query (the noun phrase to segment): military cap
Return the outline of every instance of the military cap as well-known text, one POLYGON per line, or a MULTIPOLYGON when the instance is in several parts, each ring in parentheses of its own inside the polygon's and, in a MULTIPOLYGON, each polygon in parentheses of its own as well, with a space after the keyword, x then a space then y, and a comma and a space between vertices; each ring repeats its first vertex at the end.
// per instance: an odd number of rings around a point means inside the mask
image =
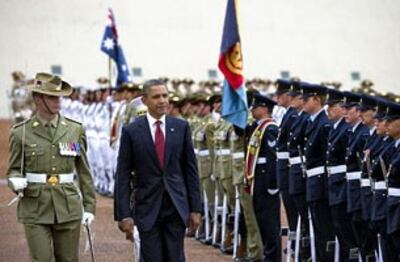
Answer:
POLYGON ((208 104, 211 105, 212 105, 217 102, 220 102, 222 99, 221 93, 214 93, 213 95, 208 98, 208 104))
POLYGON ((291 83, 290 81, 282 79, 277 79, 275 83, 276 89, 276 95, 280 95, 286 93, 290 91, 291 83))
POLYGON ((375 98, 375 97, 365 94, 362 94, 361 97, 361 103, 359 109, 362 111, 374 110, 375 112, 377 105, 377 101, 375 98))
POLYGON ((42 94, 50 96, 69 96, 73 91, 71 86, 66 82, 61 80, 59 76, 52 75, 47 73, 37 73, 34 79, 29 80, 27 84, 27 88, 33 92, 42 94))
POLYGON ((194 94, 194 97, 192 103, 195 104, 203 103, 207 102, 208 95, 206 94, 208 93, 203 93, 202 92, 194 94))
POLYGON ((313 96, 325 96, 327 95, 327 91, 328 89, 324 86, 316 84, 303 83, 301 86, 302 90, 302 95, 303 99, 306 99, 313 96))
POLYGON ((273 100, 259 93, 254 93, 253 95, 253 99, 251 105, 251 109, 253 109, 257 107, 266 107, 272 111, 272 109, 277 103, 273 100))
POLYGON ((184 78, 182 81, 182 83, 189 84, 193 84, 194 82, 192 79, 188 78, 184 78))
POLYGON ((328 95, 326 103, 328 105, 333 105, 339 103, 343 103, 344 101, 344 95, 341 91, 334 89, 328 89, 328 95))
POLYGON ((343 107, 346 108, 356 107, 360 105, 361 97, 361 95, 359 94, 348 91, 344 91, 343 93, 345 98, 343 107))
POLYGON ((290 96, 296 96, 301 95, 301 82, 299 81, 292 81, 291 84, 288 94, 290 96))
POLYGON ((388 109, 388 105, 387 100, 381 97, 376 97, 377 107, 376 112, 374 116, 375 119, 382 120, 385 118, 388 109))
POLYGON ((389 121, 400 119, 400 105, 399 103, 391 102, 388 101, 387 106, 388 104, 388 110, 385 119, 389 121))
POLYGON ((132 82, 126 82, 121 84, 120 88, 130 91, 137 91, 141 90, 140 85, 132 82))

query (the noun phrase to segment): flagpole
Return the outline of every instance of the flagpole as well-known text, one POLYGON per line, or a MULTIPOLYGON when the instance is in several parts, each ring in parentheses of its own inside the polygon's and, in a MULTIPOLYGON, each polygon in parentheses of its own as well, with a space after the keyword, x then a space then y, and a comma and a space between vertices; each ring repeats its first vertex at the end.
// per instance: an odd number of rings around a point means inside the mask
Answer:
POLYGON ((111 82, 112 72, 111 73, 112 68, 112 64, 111 57, 109 57, 108 62, 108 74, 109 90, 109 95, 111 95, 112 91, 112 86, 111 82))

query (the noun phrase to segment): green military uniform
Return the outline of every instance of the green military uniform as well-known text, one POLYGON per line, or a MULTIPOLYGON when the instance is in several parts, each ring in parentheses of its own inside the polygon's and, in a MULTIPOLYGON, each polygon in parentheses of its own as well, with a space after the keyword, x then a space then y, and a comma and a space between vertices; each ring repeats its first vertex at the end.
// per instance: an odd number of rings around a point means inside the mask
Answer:
POLYGON ((246 237, 241 239, 242 241, 246 241, 246 249, 247 257, 253 260, 261 260, 263 256, 263 246, 261 237, 255 215, 252 198, 244 189, 245 146, 245 137, 243 136, 239 137, 235 132, 232 125, 229 131, 232 167, 232 180, 233 184, 237 189, 239 193, 239 197, 245 224, 246 228, 246 237))
MULTIPOLYGON (((78 261, 80 227, 83 211, 95 214, 95 195, 93 183, 86 155, 86 138, 83 126, 79 123, 59 115, 54 119, 48 122, 35 116, 28 120, 13 126, 10 137, 10 156, 7 177, 11 180, 16 177, 27 178, 28 185, 23 191, 23 195, 18 204, 17 213, 19 222, 23 223, 32 261, 59 261, 78 261), (75 185, 73 173, 79 182, 79 187, 75 185)), ((64 93, 57 89, 48 91, 48 93, 60 96, 64 93)), ((48 87, 38 81, 37 84, 44 89, 48 87)), ((46 74, 43 81, 50 77, 46 74)), ((11 181, 9 186, 13 188, 11 181)))
POLYGON ((229 131, 232 126, 230 123, 221 119, 218 124, 215 131, 214 142, 216 157, 215 163, 216 163, 215 173, 218 177, 224 192, 227 196, 228 207, 232 210, 234 209, 234 203, 235 195, 232 178, 232 167, 231 156, 229 135, 229 131))
POLYGON ((208 145, 208 141, 206 135, 206 129, 209 124, 211 124, 211 116, 209 115, 203 118, 202 120, 197 126, 193 133, 194 139, 194 144, 196 149, 197 155, 198 166, 200 178, 200 183, 203 199, 204 197, 204 193, 207 198, 208 206, 210 213, 213 215, 215 185, 211 178, 212 171, 210 151, 208 145))

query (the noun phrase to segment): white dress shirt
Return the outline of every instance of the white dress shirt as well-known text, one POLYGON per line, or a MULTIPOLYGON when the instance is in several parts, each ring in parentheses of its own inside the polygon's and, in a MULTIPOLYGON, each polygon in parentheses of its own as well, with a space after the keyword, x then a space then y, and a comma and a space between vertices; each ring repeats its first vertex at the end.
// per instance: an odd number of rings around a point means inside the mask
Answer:
POLYGON ((146 114, 149 126, 151 132, 152 138, 154 143, 155 141, 155 135, 157 126, 156 125, 156 121, 160 121, 161 122, 160 127, 162 132, 164 136, 164 142, 166 138, 165 133, 165 122, 166 117, 164 114, 160 119, 156 119, 153 117, 147 112, 147 114, 146 114))

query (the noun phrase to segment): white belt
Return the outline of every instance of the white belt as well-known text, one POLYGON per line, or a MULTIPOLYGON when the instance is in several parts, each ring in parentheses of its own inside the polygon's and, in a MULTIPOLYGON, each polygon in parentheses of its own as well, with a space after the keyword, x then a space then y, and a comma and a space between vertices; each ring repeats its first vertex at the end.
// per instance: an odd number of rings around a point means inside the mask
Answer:
MULTIPOLYGON (((33 183, 47 183, 47 181, 48 175, 43 173, 26 173, 26 177, 28 182, 33 183)), ((74 173, 66 173, 62 174, 58 174, 59 181, 57 182, 61 184, 64 183, 72 183, 74 180, 74 173)))
POLYGON ((347 169, 346 165, 340 165, 336 166, 331 166, 327 167, 327 169, 330 175, 341 173, 345 173, 347 170, 347 169))
POLYGON ((219 156, 229 155, 230 154, 230 150, 228 149, 220 149, 216 151, 216 155, 219 156))
POLYGON ((300 156, 296 157, 289 158, 289 162, 291 166, 292 165, 301 164, 302 163, 301 158, 300 156))
POLYGON ((307 175, 307 177, 311 177, 319 175, 324 173, 325 171, 325 170, 324 166, 319 166, 321 167, 317 167, 315 168, 309 169, 306 171, 307 175))
POLYGON ((400 188, 388 188, 388 195, 391 196, 400 197, 400 188))
POLYGON ((257 160, 257 164, 263 164, 267 163, 267 159, 264 157, 259 157, 257 160))
POLYGON ((198 151, 198 155, 203 157, 204 156, 209 156, 209 151, 207 148, 206 150, 202 150, 198 151))
POLYGON ((197 155, 199 152, 199 150, 195 148, 194 149, 194 153, 197 155))
POLYGON ((244 158, 244 152, 235 152, 237 153, 233 153, 233 159, 237 159, 244 158))
POLYGON ((346 176, 347 180, 357 180, 361 178, 361 171, 358 171, 354 172, 350 172, 346 173, 346 176))
POLYGON ((289 152, 277 152, 277 159, 281 160, 285 160, 289 159, 289 152))
POLYGON ((386 182, 384 181, 378 181, 380 182, 375 182, 374 185, 374 190, 385 190, 387 189, 386 182))
POLYGON ((361 187, 370 187, 371 186, 370 179, 361 179, 361 187))

